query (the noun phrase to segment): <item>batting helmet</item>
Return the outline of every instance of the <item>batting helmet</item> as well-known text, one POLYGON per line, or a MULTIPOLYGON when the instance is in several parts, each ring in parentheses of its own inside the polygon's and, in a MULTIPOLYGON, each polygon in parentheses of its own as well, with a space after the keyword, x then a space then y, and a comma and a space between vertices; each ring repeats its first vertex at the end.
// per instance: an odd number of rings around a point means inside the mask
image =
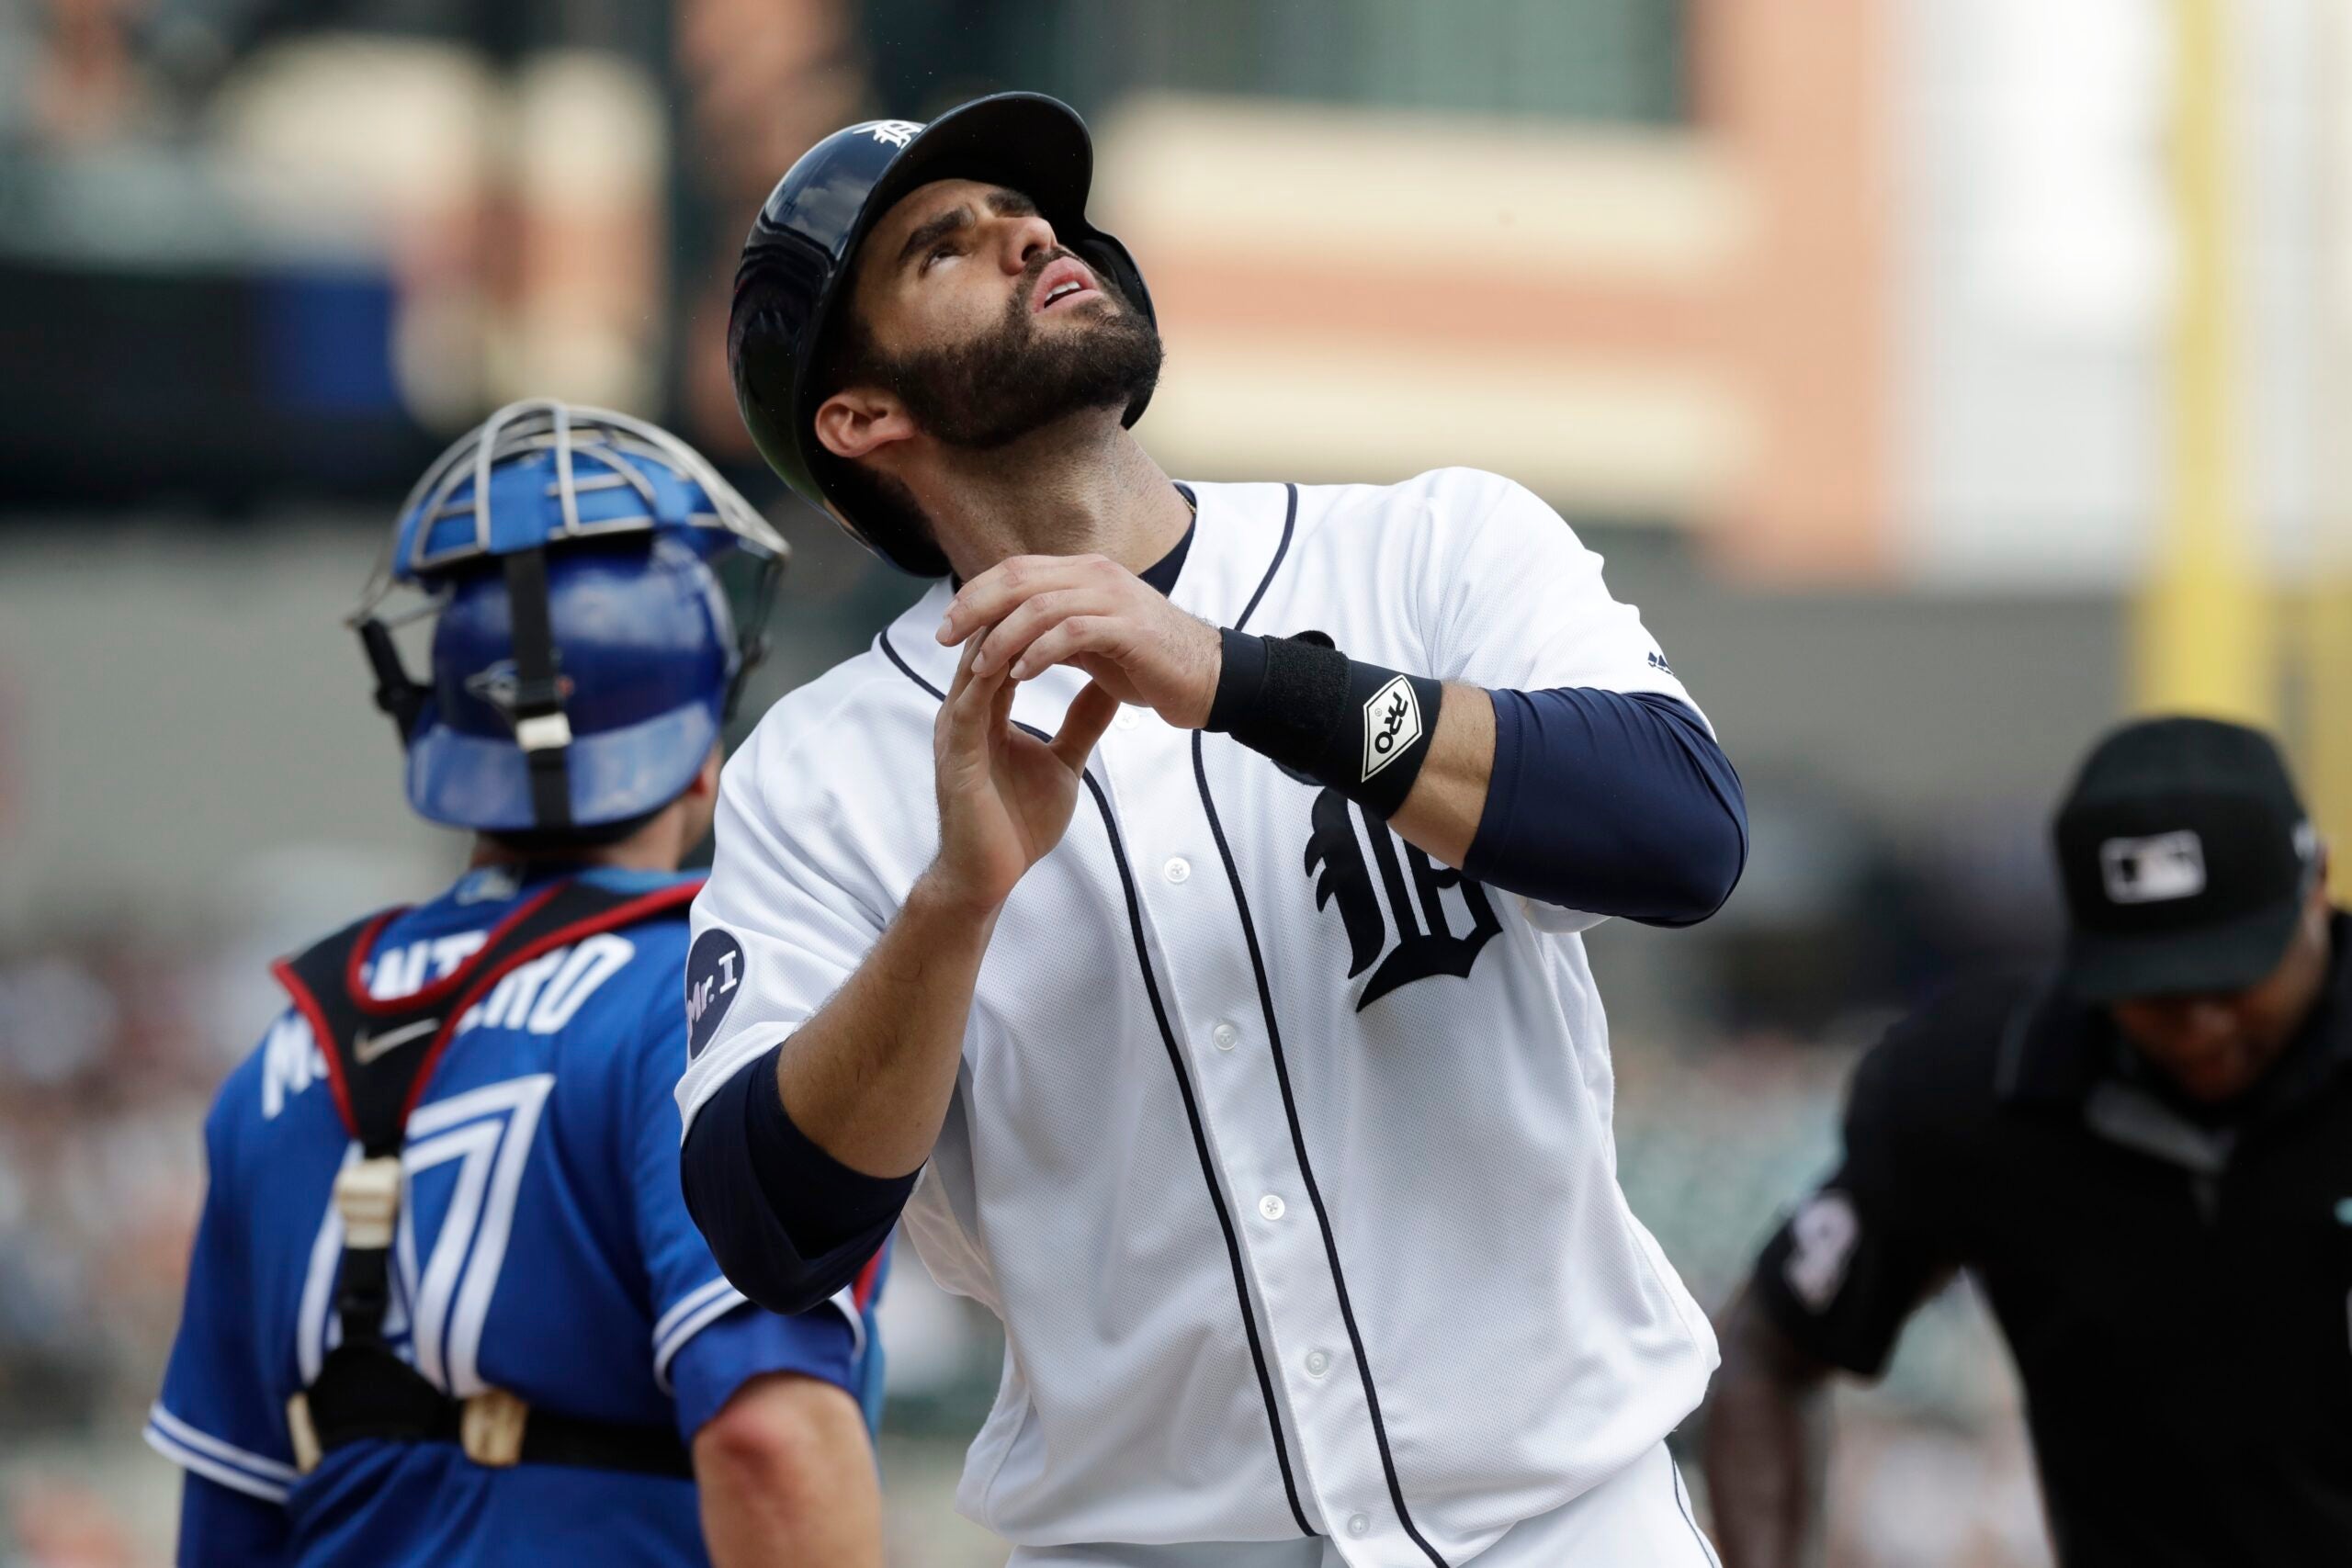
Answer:
MULTIPOLYGON (((922 185, 951 177, 976 180, 1019 191, 1033 200, 1062 245, 1078 254, 1149 321, 1154 313, 1143 279, 1125 246, 1085 219, 1093 152, 1084 123, 1069 107, 1042 95, 1011 92, 973 100, 924 125, 900 120, 870 120, 832 133, 802 156, 775 186, 751 230, 736 276, 729 333, 729 363, 741 414, 765 460, 805 499, 833 515, 859 541, 903 570, 920 576, 944 576, 950 566, 933 543, 885 518, 854 516, 840 481, 848 465, 825 449, 814 433, 814 414, 829 392, 818 383, 830 325, 847 295, 857 247, 876 222, 903 197, 922 185)), ((1129 403, 1123 421, 1132 426, 1149 400, 1148 391, 1129 403)))
POLYGON ((406 789, 413 807, 429 819, 485 831, 574 833, 632 820, 677 798, 700 769, 764 643, 761 633, 771 589, 788 550, 772 526, 698 455, 659 427, 609 412, 535 400, 505 407, 443 453, 409 495, 386 557, 352 621, 377 676, 376 704, 392 717, 407 753, 406 789), (392 625, 435 615, 430 682, 411 679, 392 641, 392 625), (752 607, 740 627, 712 563, 740 550, 757 564, 752 607), (415 589, 426 601, 413 615, 386 618, 378 610, 399 588, 415 589))

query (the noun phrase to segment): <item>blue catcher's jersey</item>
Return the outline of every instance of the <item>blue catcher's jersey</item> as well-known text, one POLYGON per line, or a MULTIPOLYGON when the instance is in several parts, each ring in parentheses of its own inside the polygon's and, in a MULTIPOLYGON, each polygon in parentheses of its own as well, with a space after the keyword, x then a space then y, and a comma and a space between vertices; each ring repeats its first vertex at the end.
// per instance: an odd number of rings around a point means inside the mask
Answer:
MULTIPOLYGON (((825 1308, 788 1320, 752 1307, 723 1280, 684 1208, 677 1166, 681 1125, 671 1090, 684 1053, 682 994, 687 926, 678 909, 561 946, 515 967, 463 1016, 409 1120, 387 1339, 432 1382, 460 1398, 493 1386, 575 1418, 676 1428, 686 1441, 747 1379, 771 1371, 798 1371, 840 1384, 875 1415, 881 1378, 871 1317, 883 1261, 825 1308)), ((364 1441, 332 1450, 310 1475, 297 1473, 286 1408, 339 1338, 333 1305, 343 1237, 330 1192, 338 1169, 359 1152, 339 1115, 311 1027, 290 1007, 225 1084, 205 1126, 210 1177, 178 1336, 147 1440, 196 1478, 285 1508, 287 1562, 696 1564, 707 1562, 691 1482, 550 1463, 484 1469, 449 1443, 364 1441)), ((451 972, 481 946, 489 930, 549 878, 474 871, 437 900, 397 915, 379 933, 363 974, 371 995, 402 997, 451 972)), ((586 874, 625 892, 653 891, 680 878, 600 870, 586 874)))

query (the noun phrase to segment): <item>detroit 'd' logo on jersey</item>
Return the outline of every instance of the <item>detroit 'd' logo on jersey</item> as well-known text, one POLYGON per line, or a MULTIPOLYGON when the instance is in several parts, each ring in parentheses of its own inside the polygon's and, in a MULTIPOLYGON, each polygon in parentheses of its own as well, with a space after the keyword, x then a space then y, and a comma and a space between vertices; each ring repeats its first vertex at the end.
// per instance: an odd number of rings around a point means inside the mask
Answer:
POLYGON ((739 941, 724 929, 713 928, 703 932, 694 942, 688 955, 685 1001, 689 1028, 689 1062, 696 1059, 711 1041, 739 991, 743 971, 743 953, 739 941))
POLYGON ((1335 904, 1351 947, 1350 979, 1372 970, 1355 1003, 1358 1012, 1400 987, 1438 975, 1466 978, 1485 945, 1501 930, 1484 886, 1451 868, 1435 863, 1424 852, 1395 836, 1383 819, 1356 807, 1335 790, 1325 788, 1316 798, 1305 862, 1318 910, 1335 904), (1459 907, 1449 908, 1448 893, 1459 907))

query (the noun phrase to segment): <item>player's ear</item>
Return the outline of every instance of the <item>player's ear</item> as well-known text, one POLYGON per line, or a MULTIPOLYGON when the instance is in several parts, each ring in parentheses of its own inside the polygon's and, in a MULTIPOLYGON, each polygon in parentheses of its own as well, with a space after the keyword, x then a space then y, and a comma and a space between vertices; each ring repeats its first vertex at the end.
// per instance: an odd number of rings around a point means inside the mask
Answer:
POLYGON ((917 427, 900 401, 893 394, 876 387, 854 387, 832 394, 817 410, 813 424, 820 443, 836 457, 853 461, 914 434, 917 427))
POLYGON ((684 792, 685 795, 696 798, 715 797, 718 785, 723 757, 720 746, 715 742, 695 776, 688 784, 684 792))

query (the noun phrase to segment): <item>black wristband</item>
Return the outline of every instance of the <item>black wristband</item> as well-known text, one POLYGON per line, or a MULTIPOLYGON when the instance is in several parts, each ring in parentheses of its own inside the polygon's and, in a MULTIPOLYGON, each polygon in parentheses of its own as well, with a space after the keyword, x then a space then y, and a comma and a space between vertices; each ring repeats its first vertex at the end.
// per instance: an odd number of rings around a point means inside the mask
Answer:
POLYGON ((1227 733, 1303 781, 1327 785, 1386 818, 1403 803, 1418 776, 1434 730, 1442 693, 1441 682, 1350 660, 1318 632, 1275 639, 1225 629, 1221 673, 1205 729, 1227 733))

